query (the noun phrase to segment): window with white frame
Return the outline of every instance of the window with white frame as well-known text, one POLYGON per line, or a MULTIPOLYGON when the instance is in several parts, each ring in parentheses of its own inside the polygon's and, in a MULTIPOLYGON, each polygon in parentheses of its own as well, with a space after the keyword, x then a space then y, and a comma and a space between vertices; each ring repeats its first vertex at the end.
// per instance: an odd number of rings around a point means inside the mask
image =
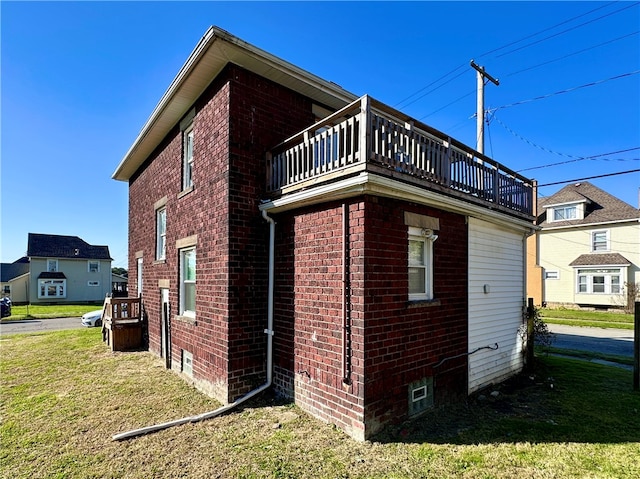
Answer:
POLYGON ((166 257, 166 207, 162 207, 156 211, 156 260, 164 260, 166 257))
POLYGON ((569 205, 567 206, 560 206, 553 208, 553 221, 560 221, 573 219, 577 218, 577 205, 569 205))
POLYGON ((38 279, 38 298, 66 298, 66 279, 38 279))
POLYGON ((100 272, 100 261, 96 260, 89 260, 88 263, 88 272, 92 273, 96 273, 100 272))
POLYGON ((545 270, 545 279, 554 280, 558 280, 559 278, 559 271, 557 270, 545 270))
POLYGON ((437 237, 432 230, 423 228, 409 227, 408 248, 408 268, 409 300, 428 300, 433 299, 433 244, 437 237))
POLYGON ((622 291, 621 284, 622 272, 620 268, 581 268, 577 270, 577 292, 585 294, 620 294, 622 291))
POLYGON ((7 284, 3 286, 3 294, 6 295, 10 295, 11 293, 11 285, 9 284, 7 284))
POLYGON ((143 285, 143 258, 139 256, 136 260, 136 270, 137 268, 136 277, 136 281, 138 297, 142 297, 143 285))
POLYGON ((196 250, 194 247, 180 250, 180 315, 195 317, 196 287, 196 250))
POLYGON ((183 132, 183 175, 182 190, 190 189, 193 185, 193 157, 194 135, 193 124, 190 124, 183 132))
POLYGON ((100 284, 100 282, 98 281, 88 281, 88 286, 93 287, 98 287, 100 284))
POLYGON ((604 251, 609 251, 609 230, 600 230, 598 231, 593 231, 591 234, 591 243, 593 252, 604 251))
POLYGON ((58 270, 58 260, 56 259, 48 259, 47 262, 47 272, 57 272, 58 270))

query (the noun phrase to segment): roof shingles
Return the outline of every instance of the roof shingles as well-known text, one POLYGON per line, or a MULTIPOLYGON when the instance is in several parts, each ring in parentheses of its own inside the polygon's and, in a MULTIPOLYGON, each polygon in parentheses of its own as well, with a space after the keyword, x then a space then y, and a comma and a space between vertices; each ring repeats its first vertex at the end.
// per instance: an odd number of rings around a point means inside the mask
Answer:
POLYGON ((27 253, 28 257, 60 258, 92 259, 107 260, 111 259, 108 246, 102 246, 90 245, 80 238, 76 236, 70 236, 28 233, 28 248, 27 253))
POLYGON ((582 182, 566 186, 550 197, 538 200, 538 224, 543 227, 557 227, 587 224, 604 223, 615 221, 636 219, 640 218, 640 211, 634 207, 588 182, 582 182), (553 205, 582 202, 586 201, 584 218, 561 221, 548 222, 546 212, 546 205, 553 205))

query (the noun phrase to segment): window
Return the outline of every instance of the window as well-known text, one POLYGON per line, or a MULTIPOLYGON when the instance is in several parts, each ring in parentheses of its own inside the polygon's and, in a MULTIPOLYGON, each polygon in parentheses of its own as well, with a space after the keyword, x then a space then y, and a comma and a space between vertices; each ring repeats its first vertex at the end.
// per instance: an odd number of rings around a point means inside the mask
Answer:
POLYGON ((66 280, 62 279, 39 279, 38 282, 38 298, 66 298, 66 280))
POLYGON ((433 243, 437 238, 430 229, 426 229, 413 227, 409 227, 408 252, 408 268, 409 300, 428 300, 433 298, 433 260, 432 255, 433 247, 433 243))
POLYGON ((591 233, 592 247, 592 252, 603 251, 609 251, 609 235, 607 230, 602 230, 600 231, 594 231, 591 233))
POLYGON ((166 256, 166 208, 162 208, 157 210, 156 215, 156 260, 164 260, 166 256))
POLYGON ((88 272, 92 273, 96 273, 100 272, 100 261, 89 260, 88 263, 88 272))
POLYGON ((48 259, 47 262, 47 272, 57 272, 58 270, 58 260, 56 259, 48 259))
POLYGON ((196 286, 196 252, 195 248, 191 248, 181 250, 180 255, 180 314, 187 316, 195 316, 196 286))
POLYGON ((546 270, 545 273, 545 279, 556 280, 560 279, 559 278, 559 271, 555 270, 546 270))
POLYGON ((6 295, 10 295, 11 293, 11 285, 8 284, 3 286, 3 294, 6 295))
POLYGON ((621 287, 621 269, 617 268, 608 268, 598 269, 595 268, 591 269, 577 269, 577 292, 588 294, 619 294, 622 292, 621 287))
POLYGON ((193 155, 194 137, 193 126, 191 123, 183 132, 183 177, 182 190, 190 189, 193 185, 193 155))
POLYGON ((557 207, 553 209, 553 221, 557 221, 568 220, 577 218, 577 208, 574 204, 573 206, 557 207))
POLYGON ((92 287, 96 287, 100 285, 100 282, 98 281, 88 281, 88 286, 92 287))

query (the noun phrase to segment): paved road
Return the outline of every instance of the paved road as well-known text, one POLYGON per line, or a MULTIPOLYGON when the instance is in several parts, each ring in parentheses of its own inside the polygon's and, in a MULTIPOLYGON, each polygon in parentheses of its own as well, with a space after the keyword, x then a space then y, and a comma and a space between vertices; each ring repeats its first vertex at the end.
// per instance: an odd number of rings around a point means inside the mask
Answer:
POLYGON ((13 321, 4 321, 0 323, 0 335, 20 333, 41 332, 59 330, 83 328, 80 317, 74 318, 63 318, 41 319, 36 319, 13 321))
POLYGON ((629 330, 566 326, 562 325, 548 324, 549 330, 556 335, 556 339, 552 346, 559 348, 604 353, 603 354, 633 357, 633 352, 634 330, 629 330))

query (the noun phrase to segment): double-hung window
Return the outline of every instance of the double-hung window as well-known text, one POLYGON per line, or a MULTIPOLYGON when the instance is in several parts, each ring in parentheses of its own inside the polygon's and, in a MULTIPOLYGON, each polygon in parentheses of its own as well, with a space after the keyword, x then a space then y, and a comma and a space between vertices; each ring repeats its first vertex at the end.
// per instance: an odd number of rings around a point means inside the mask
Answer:
POLYGON ((58 260, 56 259, 48 259, 47 262, 47 271, 50 272, 57 272, 58 270, 58 260))
POLYGON ((162 207, 156 211, 156 260, 164 260, 166 257, 166 207, 162 207))
POLYGON ((598 231, 593 231, 591 234, 592 250, 593 252, 604 251, 609 251, 609 235, 607 230, 600 230, 598 231))
POLYGON ((187 190, 193 186, 193 159, 194 135, 193 124, 190 124, 183 132, 183 173, 182 190, 187 190))
POLYGON ((66 298, 66 279, 38 279, 38 298, 66 298))
POLYGON ((195 317, 196 287, 196 248, 185 248, 180 251, 180 315, 195 317))
POLYGON ((413 227, 409 227, 408 248, 408 270, 409 300, 428 300, 433 299, 433 242, 437 239, 432 230, 413 227))
POLYGON ((577 286, 576 288, 578 293, 595 294, 619 294, 622 292, 621 287, 621 281, 622 273, 620 268, 585 268, 577 270, 577 286))
POLYGON ((100 261, 96 260, 89 260, 88 263, 88 272, 92 273, 96 273, 100 272, 100 261))

